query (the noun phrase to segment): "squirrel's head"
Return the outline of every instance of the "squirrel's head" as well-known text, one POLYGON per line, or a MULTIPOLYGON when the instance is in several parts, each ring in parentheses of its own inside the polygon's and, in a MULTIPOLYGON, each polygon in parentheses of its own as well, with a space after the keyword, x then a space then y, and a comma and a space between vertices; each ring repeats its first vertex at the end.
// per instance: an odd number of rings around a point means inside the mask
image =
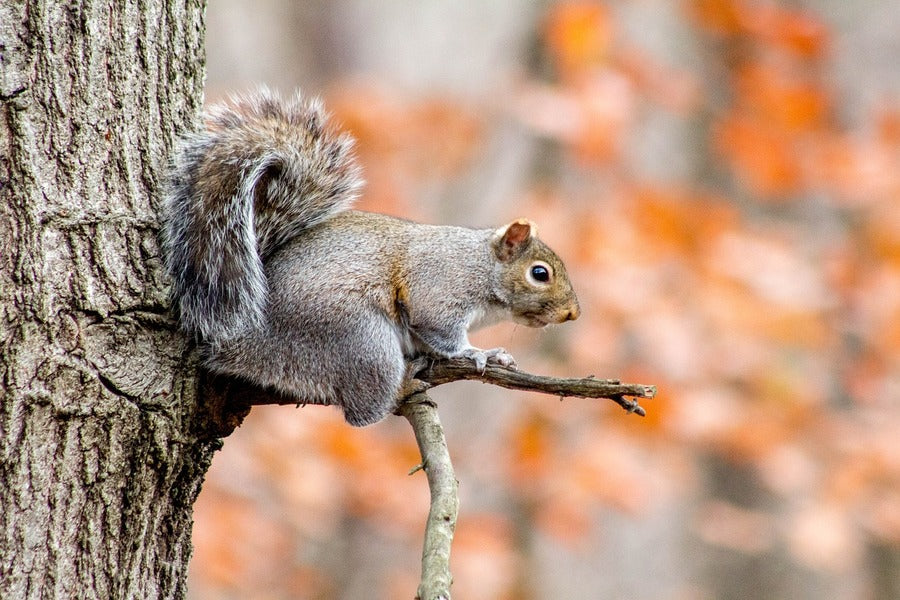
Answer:
POLYGON ((514 321, 532 327, 543 327, 547 325, 577 319, 580 313, 579 303, 570 282, 563 262, 547 245, 537 238, 536 226, 528 219, 518 219, 494 231, 492 250, 501 266, 500 270, 498 295, 511 312, 514 321))

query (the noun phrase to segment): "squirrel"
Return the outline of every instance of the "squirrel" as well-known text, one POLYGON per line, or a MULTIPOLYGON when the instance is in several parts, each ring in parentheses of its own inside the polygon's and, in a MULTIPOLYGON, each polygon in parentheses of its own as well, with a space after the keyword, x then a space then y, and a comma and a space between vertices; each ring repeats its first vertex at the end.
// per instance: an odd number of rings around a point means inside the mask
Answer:
POLYGON ((468 342, 467 331, 508 319, 534 328, 576 319, 581 311, 563 262, 537 235, 535 224, 522 218, 494 230, 421 224, 384 215, 350 209, 364 183, 353 151, 354 139, 330 126, 321 103, 298 94, 286 101, 264 88, 208 109, 203 130, 185 135, 172 163, 164 205, 161 241, 166 269, 173 282, 172 301, 182 328, 199 342, 202 362, 211 372, 232 375, 308 403, 339 405, 350 425, 361 426, 377 422, 396 409, 409 376, 406 368, 422 356, 468 358, 482 371, 488 362, 515 369, 515 361, 503 348, 477 349, 468 342))

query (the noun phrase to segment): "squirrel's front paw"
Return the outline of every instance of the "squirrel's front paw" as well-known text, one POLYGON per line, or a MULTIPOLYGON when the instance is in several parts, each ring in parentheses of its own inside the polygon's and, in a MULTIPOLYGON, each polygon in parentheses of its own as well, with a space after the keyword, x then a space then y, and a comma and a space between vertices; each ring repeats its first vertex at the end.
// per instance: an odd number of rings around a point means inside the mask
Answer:
POLYGON ((500 366, 513 369, 518 368, 514 357, 503 348, 498 347, 484 351, 490 364, 496 364, 500 366))
POLYGON ((488 363, 515 369, 517 365, 514 358, 502 348, 495 348, 486 350, 470 347, 462 352, 460 356, 472 360, 478 370, 484 371, 488 363))

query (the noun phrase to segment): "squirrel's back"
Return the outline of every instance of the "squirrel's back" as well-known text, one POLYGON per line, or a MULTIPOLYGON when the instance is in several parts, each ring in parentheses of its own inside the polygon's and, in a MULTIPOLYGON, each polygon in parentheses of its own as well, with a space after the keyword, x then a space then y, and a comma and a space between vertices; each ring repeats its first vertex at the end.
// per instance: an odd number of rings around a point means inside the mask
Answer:
POLYGON ((318 100, 307 101, 299 93, 286 102, 264 88, 255 94, 243 96, 208 110, 204 130, 184 136, 182 147, 174 160, 164 210, 162 241, 168 271, 173 280, 173 300, 184 328, 213 346, 262 323, 268 291, 262 261, 295 235, 351 207, 362 185, 360 170, 352 154, 353 139, 349 135, 334 133, 327 125, 325 114, 318 100))

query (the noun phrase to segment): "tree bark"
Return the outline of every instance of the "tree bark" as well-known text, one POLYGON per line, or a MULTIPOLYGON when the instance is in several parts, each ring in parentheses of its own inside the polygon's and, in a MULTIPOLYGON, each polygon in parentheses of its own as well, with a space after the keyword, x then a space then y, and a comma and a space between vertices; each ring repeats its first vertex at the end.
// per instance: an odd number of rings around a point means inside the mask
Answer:
POLYGON ((0 598, 179 598, 184 597, 194 500, 218 442, 198 404, 191 353, 166 314, 166 294, 157 241, 157 213, 161 181, 175 135, 195 121, 202 102, 204 3, 184 0, 163 3, 98 0, 66 2, 10 0, 0 5, 0 341, 0 598))

